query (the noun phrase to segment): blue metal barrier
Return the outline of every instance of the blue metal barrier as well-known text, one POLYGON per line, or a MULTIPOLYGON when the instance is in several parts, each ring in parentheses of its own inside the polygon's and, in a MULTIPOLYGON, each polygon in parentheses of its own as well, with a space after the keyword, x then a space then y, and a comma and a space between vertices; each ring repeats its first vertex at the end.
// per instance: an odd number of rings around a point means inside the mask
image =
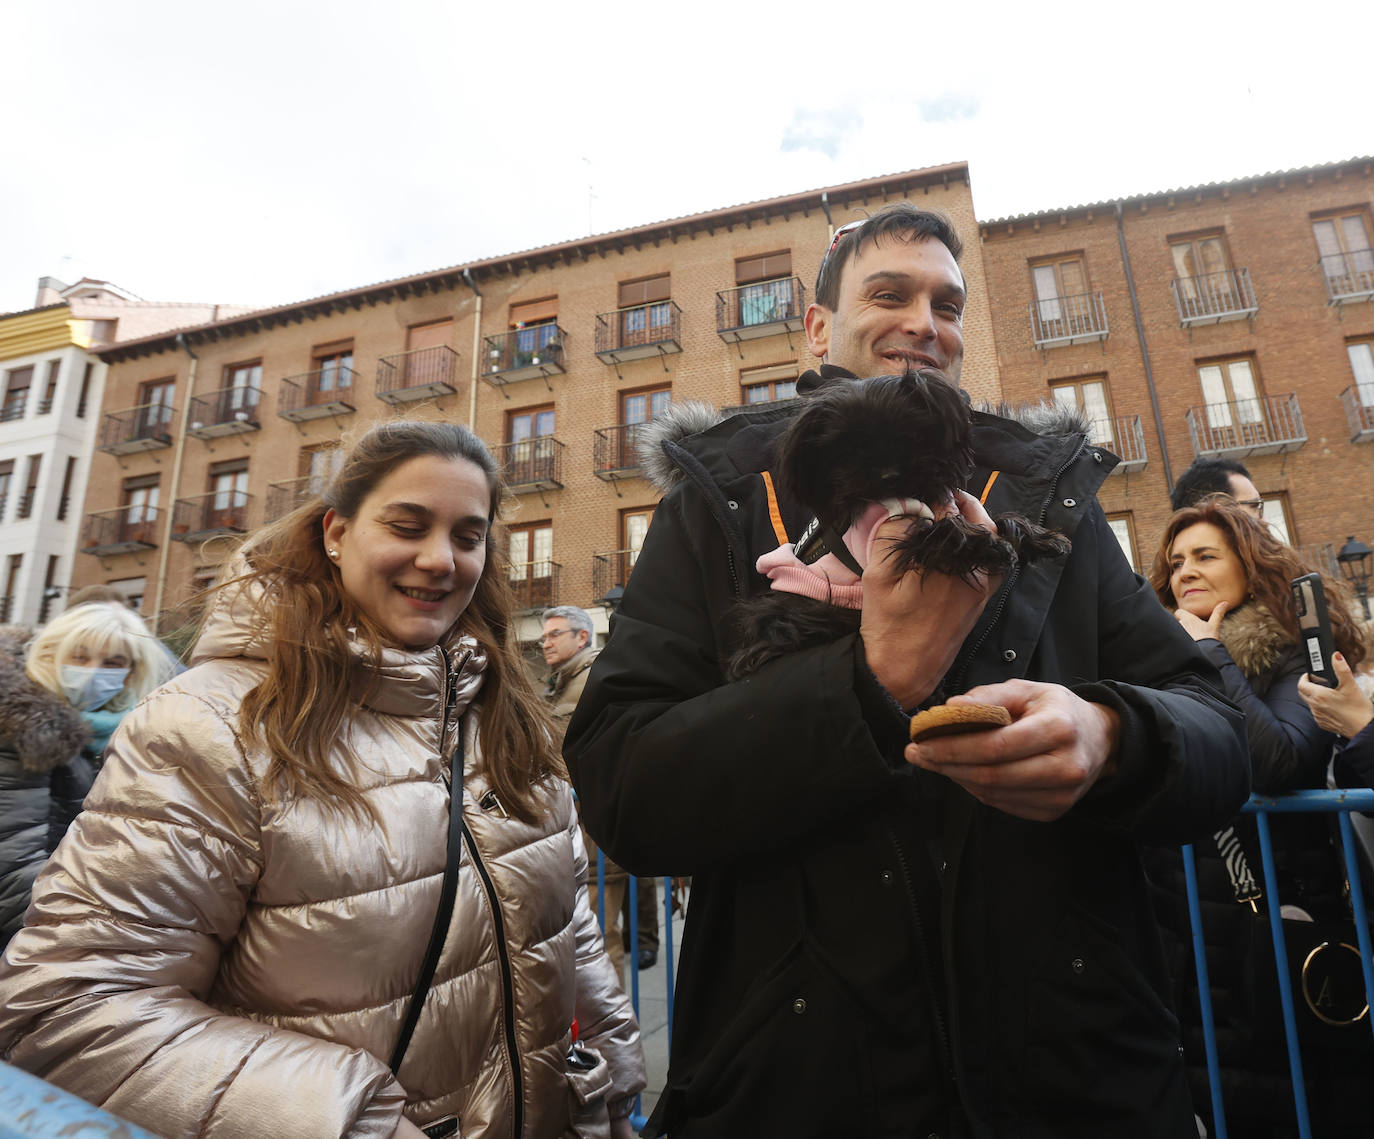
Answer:
POLYGON ((39 1078, 0 1062, 0 1139, 50 1139, 55 1135, 66 1139, 157 1139, 152 1133, 118 1118, 39 1078))
MULTIPOLYGON (((1292 988, 1286 965, 1287 956, 1268 815, 1272 813, 1323 812, 1337 814, 1343 855, 1361 961, 1366 998, 1365 1023, 1374 1033, 1374 960, 1351 811, 1374 812, 1374 789, 1331 791, 1300 791, 1278 796, 1253 795, 1243 810, 1255 815, 1260 845, 1263 886, 1274 950, 1280 1003, 1299 1139, 1311 1139, 1312 1135, 1292 988)), ((1211 1002, 1194 851, 1190 845, 1182 847, 1188 904, 1216 1139, 1227 1139, 1227 1133, 1214 1020, 1211 1002)))

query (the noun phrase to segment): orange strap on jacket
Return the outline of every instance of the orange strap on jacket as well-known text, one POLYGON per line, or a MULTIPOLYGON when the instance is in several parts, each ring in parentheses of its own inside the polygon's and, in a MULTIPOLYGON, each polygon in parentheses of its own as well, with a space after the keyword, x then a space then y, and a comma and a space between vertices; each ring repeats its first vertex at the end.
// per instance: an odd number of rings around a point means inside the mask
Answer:
POLYGON ((979 499, 980 504, 985 504, 1001 471, 993 471, 988 480, 979 499))
POLYGON ((774 531, 780 545, 786 544, 789 540, 782 518, 773 481, 770 472, 766 470, 760 473, 766 489, 769 515, 774 531))

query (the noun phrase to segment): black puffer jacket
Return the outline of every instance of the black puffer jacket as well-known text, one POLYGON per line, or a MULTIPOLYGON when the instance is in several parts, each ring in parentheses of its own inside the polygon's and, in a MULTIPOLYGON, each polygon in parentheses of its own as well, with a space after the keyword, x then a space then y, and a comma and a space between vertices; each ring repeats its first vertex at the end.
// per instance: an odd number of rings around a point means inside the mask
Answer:
POLYGON ((78 812, 93 781, 94 771, 81 751, 90 733, 79 713, 64 700, 32 681, 24 672, 23 648, 29 631, 14 625, 0 627, 0 949, 21 926, 35 877, 78 812))
MULTIPOLYGON (((733 684, 723 680, 732 605, 769 587, 753 563, 778 545, 762 477, 790 411, 777 409, 737 416, 678 441, 663 439, 658 471, 680 479, 660 507, 564 745, 589 830, 633 873, 693 875, 693 893, 681 961, 670 1080, 647 1134, 813 1136, 1171 1137, 1192 1136, 1193 1124, 1165 965, 1135 843, 1184 841, 1209 832, 1238 809, 1248 790, 1239 714, 1218 691, 1216 672, 1126 563, 1093 495, 1114 461, 1075 432, 1046 438, 998 416, 975 416, 976 495, 997 470, 988 510, 1016 510, 1072 536, 1072 555, 1013 574, 990 604, 946 680, 950 692, 1015 677, 1067 683, 1082 698, 1115 708, 1123 724, 1118 768, 1056 824, 1031 823, 982 806, 942 778, 913 770, 901 759, 907 721, 866 669, 858 636, 788 654, 733 684)), ((797 503, 781 501, 781 522, 793 537, 810 521, 797 503)))

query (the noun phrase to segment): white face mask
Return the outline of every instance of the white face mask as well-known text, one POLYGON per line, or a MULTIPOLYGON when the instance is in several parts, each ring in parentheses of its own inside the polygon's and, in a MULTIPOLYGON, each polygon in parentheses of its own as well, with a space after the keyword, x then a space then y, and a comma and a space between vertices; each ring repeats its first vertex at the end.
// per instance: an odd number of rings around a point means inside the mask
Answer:
POLYGON ((98 668, 63 664, 60 668, 59 683, 64 695, 72 706, 81 711, 92 711, 102 707, 122 690, 130 672, 130 668, 98 668))

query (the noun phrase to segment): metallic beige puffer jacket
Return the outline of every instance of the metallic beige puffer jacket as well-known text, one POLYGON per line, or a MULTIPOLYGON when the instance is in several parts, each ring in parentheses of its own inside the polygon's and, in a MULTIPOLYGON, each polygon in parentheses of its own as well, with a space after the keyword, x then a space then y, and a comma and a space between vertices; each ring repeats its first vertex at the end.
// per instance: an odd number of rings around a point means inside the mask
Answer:
POLYGON ((585 862, 571 791, 557 780, 544 786, 548 812, 536 827, 504 817, 482 774, 474 711, 461 714, 479 690, 484 660, 477 655, 455 676, 473 641, 420 653, 385 652, 381 683, 358 710, 350 737, 360 763, 340 751, 334 760, 365 792, 379 823, 307 799, 270 803, 260 793, 266 757, 246 749, 236 727, 240 701, 266 672, 244 602, 221 601, 197 649, 198 666, 156 691, 125 718, 83 811, 36 884, 26 922, 0 963, 0 1052, 6 1060, 163 1136, 391 1137, 402 1111, 421 1126, 456 1114, 464 1137, 555 1137, 567 1134, 572 1103, 566 1059, 574 1015, 584 1043, 610 1062, 612 1114, 624 1114, 645 1079, 637 1023, 607 959, 583 886, 585 862), (453 921, 427 1002, 396 1081, 387 1068, 436 914, 448 841, 448 763, 461 723, 468 744, 463 812, 471 841, 463 855, 453 921))

